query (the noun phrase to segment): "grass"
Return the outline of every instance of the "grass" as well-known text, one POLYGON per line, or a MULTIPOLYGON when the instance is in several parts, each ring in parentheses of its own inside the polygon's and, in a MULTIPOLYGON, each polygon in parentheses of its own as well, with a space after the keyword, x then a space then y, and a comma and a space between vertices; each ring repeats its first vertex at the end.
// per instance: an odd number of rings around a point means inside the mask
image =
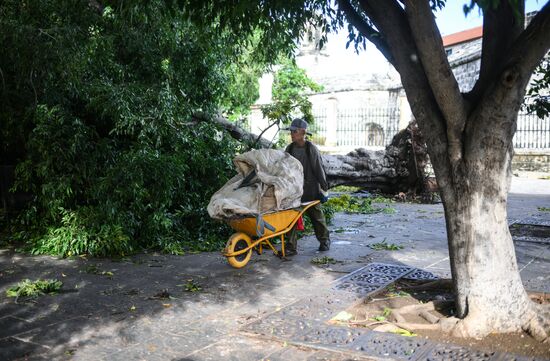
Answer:
POLYGON ((47 294, 56 294, 61 288, 63 284, 62 282, 54 279, 39 280, 33 281, 26 279, 16 285, 9 288, 6 292, 7 297, 16 297, 14 298, 25 297, 36 298, 39 296, 47 294))
POLYGON ((550 207, 537 207, 538 210, 544 212, 550 212, 550 207))
POLYGON ((368 247, 374 250, 387 250, 391 251, 403 249, 404 247, 405 246, 395 244, 393 243, 387 243, 386 239, 385 238, 382 242, 374 243, 370 245, 368 245, 368 247))

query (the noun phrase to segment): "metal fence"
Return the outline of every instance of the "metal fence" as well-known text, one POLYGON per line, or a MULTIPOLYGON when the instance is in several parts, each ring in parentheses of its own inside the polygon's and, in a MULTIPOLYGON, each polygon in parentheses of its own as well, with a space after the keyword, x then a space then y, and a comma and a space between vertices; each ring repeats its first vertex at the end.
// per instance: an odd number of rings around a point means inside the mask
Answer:
POLYGON ((550 116, 543 119, 538 118, 535 114, 531 114, 519 113, 517 121, 517 129, 513 140, 514 148, 519 149, 550 149, 550 116))
MULTIPOLYGON (((399 117, 399 108, 395 107, 370 107, 366 108, 355 108, 339 109, 336 113, 336 146, 347 147, 382 147, 387 146, 398 131, 399 117)), ((324 145, 327 137, 327 122, 331 121, 327 116, 327 109, 313 109, 315 123, 311 128, 314 134, 313 141, 318 144, 324 145)))
MULTIPOLYGON (((347 108, 338 109, 335 113, 335 117, 331 120, 325 107, 315 107, 313 111, 315 122, 311 125, 309 130, 313 135, 312 140, 319 145, 327 145, 327 138, 332 138, 332 143, 338 147, 348 148, 353 147, 385 147, 390 143, 393 137, 399 130, 399 123, 400 113, 398 107, 381 107, 347 108), (327 127, 329 121, 336 122, 336 126, 327 127), (336 132, 328 137, 327 131, 336 132)), ((550 117, 541 120, 534 114, 519 113, 517 123, 517 129, 513 140, 514 148, 529 150, 550 149, 550 117)), ((286 132, 278 133, 286 142, 290 142, 290 135, 286 132)), ((250 131, 251 126, 248 122, 244 121, 239 125, 250 131)))

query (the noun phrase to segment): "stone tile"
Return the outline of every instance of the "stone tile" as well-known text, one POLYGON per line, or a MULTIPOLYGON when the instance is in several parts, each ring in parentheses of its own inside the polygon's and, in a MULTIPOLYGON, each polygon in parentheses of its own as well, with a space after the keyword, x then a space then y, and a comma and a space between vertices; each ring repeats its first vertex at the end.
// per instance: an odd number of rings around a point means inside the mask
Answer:
POLYGON ((26 342, 9 337, 4 339, 0 340, 0 359, 7 361, 13 360, 24 357, 45 352, 48 352, 48 348, 38 345, 26 342))
POLYGON ((493 352, 487 352, 474 350, 463 347, 453 345, 445 344, 438 344, 423 357, 426 361, 445 361, 449 360, 464 361, 476 360, 477 361, 489 361, 493 359, 497 354, 493 352))
POLYGON ((426 340, 414 337, 404 337, 392 334, 377 332, 373 331, 361 337, 357 338, 351 346, 354 350, 362 352, 369 356, 388 358, 394 360, 411 360, 415 359, 432 347, 433 344, 426 340))
POLYGON ((187 356, 187 358, 198 361, 216 361, 220 360, 237 361, 246 361, 271 360, 271 356, 277 352, 283 350, 284 345, 276 343, 268 343, 238 336, 229 336, 210 346, 192 354, 187 356))
POLYGON ((33 329, 37 327, 37 326, 30 322, 15 317, 9 316, 4 317, 0 318, 0 339, 1 339, 18 334, 26 332, 33 329))
POLYGON ((290 346, 287 346, 261 359, 261 361, 306 361, 313 355, 318 351, 313 349, 308 349, 290 346))

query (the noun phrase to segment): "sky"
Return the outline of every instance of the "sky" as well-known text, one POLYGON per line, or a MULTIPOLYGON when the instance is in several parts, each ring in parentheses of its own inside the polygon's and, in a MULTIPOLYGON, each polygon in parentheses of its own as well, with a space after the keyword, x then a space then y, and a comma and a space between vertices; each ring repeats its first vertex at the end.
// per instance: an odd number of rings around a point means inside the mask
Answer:
MULTIPOLYGON (((464 4, 470 3, 469 1, 459 0, 448 0, 443 10, 436 12, 436 21, 442 35, 446 35, 450 34, 482 25, 482 15, 475 9, 466 16, 464 14, 462 9, 464 4)), ((529 12, 539 10, 546 2, 546 0, 526 0, 526 12, 529 12)))
MULTIPOLYGON (((350 73, 350 69, 354 69, 354 72, 362 74, 378 74, 393 73, 392 68, 381 54, 372 44, 368 43, 366 51, 362 51, 356 55, 352 45, 348 49, 344 48, 347 41, 347 31, 344 29, 337 34, 331 34, 326 45, 326 52, 330 54, 330 60, 326 58, 326 63, 321 59, 317 68, 316 72, 325 76, 331 76, 350 73)), ((448 0, 443 10, 436 12, 436 21, 442 35, 446 35, 476 27, 482 25, 482 17, 476 8, 465 17, 462 9, 464 4, 469 4, 470 0, 448 0)), ((535 11, 540 9, 545 4, 547 0, 526 0, 526 12, 535 11)))

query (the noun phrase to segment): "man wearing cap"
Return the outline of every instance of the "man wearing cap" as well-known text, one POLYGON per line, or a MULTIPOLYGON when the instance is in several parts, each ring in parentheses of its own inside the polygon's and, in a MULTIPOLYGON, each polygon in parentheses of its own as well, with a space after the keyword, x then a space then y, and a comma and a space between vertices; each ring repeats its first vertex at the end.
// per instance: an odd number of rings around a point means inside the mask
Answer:
MULTIPOLYGON (((287 146, 286 151, 300 161, 303 167, 304 173, 304 180, 303 193, 301 201, 306 202, 316 200, 320 200, 324 203, 327 199, 328 186, 319 150, 315 145, 306 139, 308 123, 304 119, 296 118, 292 122, 289 128, 291 135, 292 143, 287 146)), ((320 204, 316 204, 305 212, 312 222, 317 240, 320 242, 319 251, 328 251, 330 247, 330 240, 329 233, 324 214, 320 204)), ((285 255, 290 256, 297 254, 297 236, 296 225, 289 233, 285 255)))

